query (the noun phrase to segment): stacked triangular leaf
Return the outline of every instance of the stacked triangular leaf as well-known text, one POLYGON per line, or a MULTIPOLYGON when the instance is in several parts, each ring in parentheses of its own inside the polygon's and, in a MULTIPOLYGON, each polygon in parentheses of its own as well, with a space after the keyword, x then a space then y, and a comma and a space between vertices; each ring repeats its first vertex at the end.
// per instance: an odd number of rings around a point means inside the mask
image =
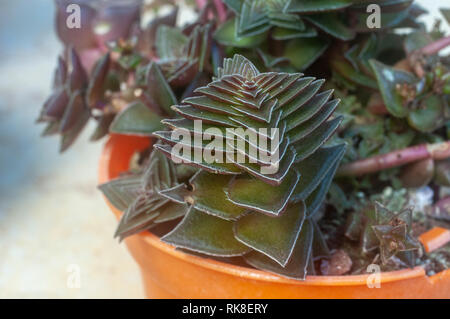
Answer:
POLYGON ((173 163, 158 152, 152 152, 147 164, 142 171, 133 173, 113 180, 99 186, 101 190, 115 208, 125 211, 120 220, 115 236, 121 239, 151 228, 161 223, 173 220, 185 215, 188 208, 187 204, 171 201, 165 197, 161 196, 159 192, 181 185, 179 180, 177 170, 173 163))
POLYGON ((237 54, 231 59, 226 59, 211 83, 196 90, 197 96, 185 99, 182 104, 172 108, 183 118, 164 121, 173 130, 154 133, 165 143, 154 146, 170 158, 201 168, 187 183, 164 190, 160 194, 176 202, 190 204, 190 210, 183 220, 173 231, 162 238, 167 242, 186 249, 217 256, 229 256, 244 255, 246 260, 256 267, 278 272, 289 277, 304 278, 307 268, 312 269, 312 256, 322 255, 327 250, 312 217, 322 202, 338 164, 344 152, 344 145, 322 146, 337 128, 341 120, 331 116, 339 101, 330 99, 332 91, 320 91, 323 81, 297 74, 269 72, 261 74, 250 61, 237 54), (194 154, 185 154, 176 150, 180 145, 189 146, 204 154, 212 149, 206 143, 194 144, 194 139, 214 127, 218 135, 223 132, 225 143, 214 148, 215 161, 196 158, 194 154), (279 153, 279 160, 272 164, 259 154, 279 153), (239 128, 243 132, 254 132, 258 137, 256 145, 249 135, 244 136, 239 133, 239 128), (177 130, 186 133, 191 139, 175 137, 177 130), (202 121, 203 126, 200 130, 195 124, 196 120, 202 121), (234 134, 226 137, 227 129, 234 129, 234 134), (260 145, 261 138, 267 138, 267 144, 260 145), (322 248, 312 253, 312 245, 322 248), (251 152, 252 147, 258 149, 257 156, 251 152), (269 167, 276 167, 275 171, 264 172, 269 167))

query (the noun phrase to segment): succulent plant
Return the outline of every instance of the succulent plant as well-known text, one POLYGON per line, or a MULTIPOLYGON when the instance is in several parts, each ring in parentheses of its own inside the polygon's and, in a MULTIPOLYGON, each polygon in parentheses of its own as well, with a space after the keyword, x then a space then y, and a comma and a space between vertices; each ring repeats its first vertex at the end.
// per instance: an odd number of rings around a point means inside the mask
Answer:
MULTIPOLYGON (((328 101, 332 91, 318 92, 324 81, 298 74, 276 73, 260 73, 250 61, 238 54, 231 59, 226 59, 211 83, 194 91, 200 95, 184 99, 182 104, 172 108, 183 117, 163 121, 174 130, 181 129, 193 136, 205 132, 195 131, 194 120, 200 120, 220 133, 232 128, 256 130, 268 126, 266 132, 271 147, 260 145, 257 150, 269 153, 274 149, 280 152, 276 173, 266 173, 260 168, 271 165, 262 157, 253 158, 253 164, 249 159, 252 155, 250 141, 239 135, 245 146, 241 147, 234 145, 234 136, 227 142, 228 150, 223 146, 214 149, 217 159, 213 162, 199 161, 187 154, 179 154, 186 165, 192 165, 201 169, 189 180, 188 186, 180 185, 159 193, 179 203, 188 203, 191 208, 187 215, 173 231, 164 236, 162 240, 180 247, 202 253, 220 256, 230 256, 243 255, 247 262, 257 267, 278 272, 286 276, 302 278, 306 275, 313 238, 320 242, 320 234, 312 218, 324 196, 344 150, 344 146, 322 147, 323 143, 330 137, 339 125, 341 118, 328 119, 337 105, 337 100, 328 101), (279 129, 279 140, 267 133, 271 129, 279 129), (295 250, 302 257, 289 259, 295 250), (242 162, 238 160, 239 155, 246 159, 242 162)), ((155 144, 155 148, 172 158, 174 145, 187 142, 172 137, 172 131, 161 131, 154 134, 166 143, 155 144)), ((187 145, 208 150, 208 145, 187 145)))
POLYGON ((88 86, 88 81, 87 74, 75 50, 72 50, 70 57, 70 67, 65 59, 59 57, 58 66, 55 72, 53 89, 54 91, 45 103, 41 112, 38 122, 45 122, 47 125, 43 133, 44 136, 56 134, 60 134, 62 138, 60 150, 63 151, 74 141, 86 124, 90 117, 90 110, 86 103, 86 94, 88 86))
POLYGON ((137 100, 135 93, 136 87, 121 87, 121 83, 126 82, 132 72, 133 74, 135 69, 130 69, 123 63, 123 59, 128 59, 128 53, 117 51, 115 59, 111 58, 111 53, 107 53, 96 62, 90 75, 82 64, 79 54, 73 48, 70 52, 70 63, 63 57, 59 58, 54 81, 53 92, 44 104, 38 122, 48 123, 43 133, 44 136, 57 134, 61 135, 61 141, 60 152, 69 149, 91 117, 97 121, 97 127, 91 136, 92 141, 98 140, 106 135, 115 116, 119 112, 130 102, 137 100))
POLYGON ((204 132, 194 131, 193 120, 201 120, 209 127, 225 132, 227 128, 249 128, 254 130, 267 126, 281 131, 279 139, 269 134, 269 142, 278 145, 258 146, 265 151, 279 150, 281 158, 274 164, 279 166, 276 172, 262 173, 261 167, 270 165, 260 156, 252 164, 248 159, 251 154, 249 140, 240 139, 245 142, 245 148, 233 147, 228 150, 215 148, 216 155, 227 156, 240 154, 246 159, 243 163, 236 160, 230 163, 196 161, 184 154, 184 162, 177 167, 196 167, 196 172, 185 182, 177 183, 174 166, 170 161, 173 146, 180 141, 172 138, 170 130, 153 133, 162 141, 155 145, 150 160, 138 182, 135 175, 112 181, 100 187, 116 208, 127 209, 116 233, 122 238, 144 229, 149 229, 158 221, 150 216, 173 213, 174 219, 186 214, 171 232, 163 236, 162 240, 178 247, 209 255, 227 257, 244 255, 244 259, 253 266, 295 278, 305 278, 308 269, 314 273, 313 259, 328 252, 314 216, 323 200, 344 150, 344 145, 322 146, 339 125, 341 118, 329 119, 339 100, 328 101, 332 91, 319 92, 324 81, 298 74, 276 73, 260 73, 250 61, 237 54, 231 59, 226 59, 211 83, 194 91, 199 95, 183 99, 183 104, 171 107, 183 117, 164 120, 165 124, 174 129, 184 129, 192 135, 204 132), (130 192, 127 202, 121 202, 116 199, 126 197, 130 192), (167 206, 158 206, 159 200, 167 206), (160 158, 163 153, 170 159, 160 158))
MULTIPOLYGON (((45 103, 38 121, 49 123, 42 135, 62 134, 61 151, 68 150, 91 117, 98 122, 97 127, 91 137, 94 142, 110 132, 125 134, 150 134, 154 131, 162 128, 160 122, 162 118, 174 115, 169 106, 178 102, 174 90, 182 91, 182 97, 191 95, 194 88, 205 82, 211 71, 211 27, 207 24, 201 25, 201 19, 186 27, 192 33, 189 37, 173 26, 178 10, 173 10, 169 15, 155 19, 149 26, 141 30, 137 29, 138 37, 120 38, 116 41, 102 44, 101 51, 107 52, 95 61, 90 69, 85 68, 92 63, 92 55, 83 61, 85 47, 76 51, 76 43, 67 42, 71 47, 69 56, 70 64, 66 60, 65 55, 59 59, 55 76, 54 91, 45 103), (140 132, 135 125, 130 132, 127 124, 139 119, 146 120, 146 125, 140 132), (154 122, 149 127, 149 120, 154 122)), ((125 2, 115 1, 113 7, 100 7, 106 10, 102 15, 107 14, 111 8, 116 13, 116 5, 125 6, 125 2)), ((123 14, 136 7, 137 2, 130 1, 126 7, 123 14)), ((81 4, 90 7, 96 4, 81 4)), ((117 17, 112 15, 113 23, 117 17)))
POLYGON ((379 255, 383 264, 386 265, 393 256, 396 256, 406 264, 412 267, 415 262, 415 256, 414 251, 421 251, 421 244, 412 236, 412 212, 411 208, 404 209, 399 212, 393 212, 375 200, 374 205, 370 205, 364 209, 363 213, 359 212, 349 215, 346 231, 346 236, 352 240, 359 240, 362 253, 367 254, 376 251, 379 255))
POLYGON ((237 256, 251 266, 291 278, 304 279, 307 274, 335 274, 358 273, 378 255, 385 271, 413 265, 419 246, 411 230, 411 212, 403 209, 403 192, 412 192, 424 186, 433 190, 437 204, 428 203, 422 210, 438 223, 448 223, 443 207, 448 199, 444 187, 449 185, 450 131, 450 59, 439 51, 450 44, 450 38, 441 31, 438 22, 430 32, 417 18, 425 11, 410 0, 248 0, 198 1, 198 19, 182 27, 176 25, 178 10, 173 1, 145 4, 140 1, 116 0, 111 2, 76 0, 83 11, 84 27, 80 30, 65 30, 67 0, 57 0, 57 32, 65 46, 56 71, 53 91, 43 108, 38 121, 48 123, 43 135, 62 135, 61 150, 67 150, 91 117, 99 123, 91 139, 97 140, 109 133, 153 137, 158 141, 144 153, 139 154, 139 165, 120 177, 99 187, 115 207, 124 212, 116 232, 120 240, 143 231, 152 231, 164 241, 184 250, 217 258, 237 256), (168 15, 155 17, 146 27, 140 26, 141 12, 156 9, 164 3, 175 7, 168 15), (381 28, 370 29, 367 25, 369 4, 379 4, 381 9, 381 28), (372 200, 385 198, 385 189, 390 189, 399 205, 386 208, 372 200), (337 272, 332 268, 345 259, 345 271, 337 272), (304 72, 327 80, 316 79, 298 72, 304 72), (408 32, 397 32, 396 28, 407 28, 408 32))
POLYGON ((399 117, 406 117, 409 124, 414 128, 422 132, 432 132, 439 128, 444 126, 449 117, 450 81, 448 66, 438 63, 428 72, 421 77, 417 77, 413 73, 393 68, 376 61, 372 61, 371 63, 377 77, 383 99, 387 109, 392 115, 399 117))
MULTIPOLYGON (((235 20, 237 37, 248 37, 264 33, 271 29, 273 38, 285 40, 289 38, 314 37, 318 35, 318 30, 326 33, 341 40, 347 41, 355 38, 355 31, 360 32, 370 31, 366 24, 367 15, 365 1, 358 0, 354 1, 344 0, 314 1, 290 0, 271 0, 267 1, 257 0, 252 1, 246 0, 226 0, 225 2, 230 9, 234 11, 237 16, 235 20)), ((382 28, 396 26, 409 17, 409 13, 412 1, 386 1, 371 1, 381 6, 382 28)))
POLYGON ((159 59, 158 63, 171 86, 178 87, 187 85, 196 77, 198 73, 204 70, 209 62, 211 46, 211 26, 208 24, 201 26, 197 24, 191 32, 189 37, 184 35, 179 28, 161 25, 157 30, 156 39, 157 52, 159 59))
POLYGON ((189 208, 187 204, 174 202, 159 194, 160 192, 181 185, 186 177, 186 173, 190 174, 190 170, 184 172, 176 168, 172 162, 160 153, 153 151, 150 156, 147 162, 142 169, 118 178, 100 186, 102 191, 116 208, 124 211, 116 231, 115 235, 121 239, 142 231, 150 229, 158 224, 174 220, 185 215, 189 208))

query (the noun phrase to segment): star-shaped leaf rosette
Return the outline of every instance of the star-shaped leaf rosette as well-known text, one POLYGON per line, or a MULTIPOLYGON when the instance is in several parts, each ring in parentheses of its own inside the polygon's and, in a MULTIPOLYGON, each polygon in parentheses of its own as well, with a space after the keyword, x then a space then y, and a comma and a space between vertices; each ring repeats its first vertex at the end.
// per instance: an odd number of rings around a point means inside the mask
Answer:
POLYGON ((167 158, 160 153, 153 151, 150 156, 146 164, 138 172, 133 172, 104 184, 100 185, 100 189, 114 206, 124 212, 117 228, 115 236, 121 240, 129 236, 157 226, 162 223, 174 220, 185 215, 188 208, 187 204, 174 202, 160 195, 160 192, 181 185, 187 177, 192 175, 192 170, 185 167, 176 166, 167 158))
POLYGON ((260 73, 252 63, 242 56, 236 55, 231 59, 226 59, 211 83, 195 90, 196 96, 184 99, 181 104, 172 107, 181 117, 162 121, 172 130, 153 133, 161 140, 154 147, 176 163, 199 168, 189 181, 158 191, 159 195, 190 208, 183 219, 171 232, 162 237, 163 241, 194 252, 223 257, 242 256, 250 265, 294 278, 304 279, 308 270, 314 273, 313 258, 327 254, 328 250, 313 217, 324 198, 345 149, 345 145, 323 146, 340 124, 341 118, 333 118, 332 114, 339 101, 330 99, 333 90, 320 92, 324 81, 296 73, 260 73))
POLYGON ((408 208, 396 213, 390 211, 379 203, 375 203, 376 218, 375 225, 371 226, 373 232, 377 238, 379 243, 380 257, 383 264, 386 264, 390 258, 401 253, 406 253, 405 257, 409 260, 414 256, 409 256, 412 251, 420 249, 420 243, 411 235, 412 219, 412 210, 408 208))
POLYGON ((420 252, 421 246, 412 234, 412 208, 403 209, 398 212, 394 212, 375 200, 374 204, 366 208, 363 213, 357 212, 349 216, 349 220, 346 229, 346 236, 351 239, 359 239, 361 251, 364 255, 369 255, 378 254, 383 265, 387 265, 391 258, 395 256, 397 260, 411 267, 414 266, 416 253, 420 252))

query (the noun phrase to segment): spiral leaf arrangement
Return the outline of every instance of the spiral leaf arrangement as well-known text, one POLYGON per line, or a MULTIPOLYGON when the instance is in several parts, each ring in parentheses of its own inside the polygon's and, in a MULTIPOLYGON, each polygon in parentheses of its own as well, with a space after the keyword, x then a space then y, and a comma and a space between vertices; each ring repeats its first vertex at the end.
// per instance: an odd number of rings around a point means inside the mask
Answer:
MULTIPOLYGON (((332 91, 319 91, 325 81, 295 73, 260 73, 252 63, 242 56, 236 55, 231 59, 226 59, 211 83, 196 90, 197 96, 184 99, 182 104, 172 108, 182 117, 163 121, 172 129, 182 129, 193 137, 206 131, 195 131, 194 120, 200 120, 224 133, 229 128, 254 130, 261 135, 259 128, 278 129, 279 139, 265 135, 279 152, 278 172, 274 173, 261 173, 261 168, 270 164, 256 157, 251 164, 250 141, 238 135, 245 147, 234 146, 235 135, 227 140, 228 148, 216 149, 217 153, 223 156, 222 160, 209 163, 184 153, 180 157, 184 164, 200 168, 187 184, 182 184, 159 191, 159 194, 177 203, 189 205, 189 211, 173 231, 164 236, 162 240, 179 247, 206 254, 225 257, 243 256, 248 263, 256 267, 279 273, 291 278, 304 278, 308 269, 313 272, 312 262, 314 258, 326 253, 327 249, 313 218, 326 193, 337 166, 344 152, 344 145, 322 146, 339 126, 341 118, 330 118, 339 101, 330 99, 332 91), (245 158, 243 162, 236 160, 238 153, 245 158), (312 253, 313 244, 317 249, 312 253)), ((154 133, 162 142, 153 147, 172 158, 174 145, 187 142, 173 137, 170 130, 154 133)), ((208 145, 188 145, 207 150, 208 145)), ((263 152, 271 152, 268 148, 261 147, 263 152)))

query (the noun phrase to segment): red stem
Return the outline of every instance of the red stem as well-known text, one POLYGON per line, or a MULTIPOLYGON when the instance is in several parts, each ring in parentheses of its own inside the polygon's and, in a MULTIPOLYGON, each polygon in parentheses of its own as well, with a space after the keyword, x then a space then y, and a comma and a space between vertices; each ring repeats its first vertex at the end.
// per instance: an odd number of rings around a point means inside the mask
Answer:
POLYGON ((440 160, 450 158, 450 141, 433 144, 423 144, 414 146, 384 154, 371 157, 342 165, 337 172, 337 176, 359 176, 403 165, 409 163, 429 158, 436 160, 440 160))
MULTIPOLYGON (((213 0, 213 3, 216 10, 217 15, 219 19, 219 22, 224 22, 226 19, 226 9, 222 1, 220 0, 213 0)), ((195 1, 197 6, 200 10, 204 8, 203 7, 207 5, 208 1, 209 0, 197 0, 195 1)))

